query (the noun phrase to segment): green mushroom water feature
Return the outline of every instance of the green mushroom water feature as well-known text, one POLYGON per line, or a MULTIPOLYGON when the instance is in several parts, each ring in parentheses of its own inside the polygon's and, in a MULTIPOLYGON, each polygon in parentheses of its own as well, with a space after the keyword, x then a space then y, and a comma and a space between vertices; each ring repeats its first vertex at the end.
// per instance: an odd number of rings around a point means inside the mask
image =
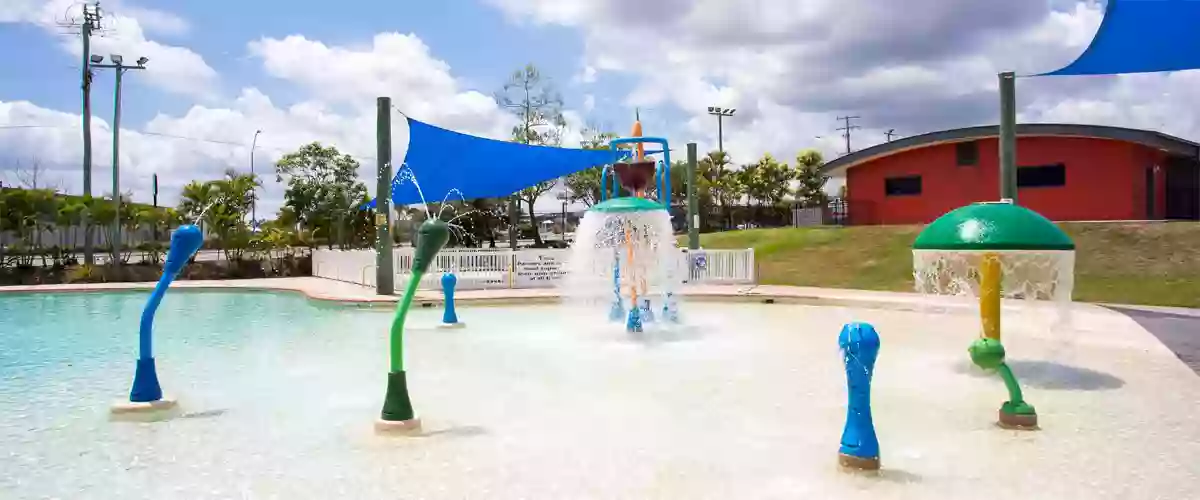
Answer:
POLYGON ((913 246, 915 284, 918 292, 935 295, 967 296, 978 299, 981 329, 980 337, 968 349, 972 362, 985 370, 996 371, 1005 382, 1009 397, 999 409, 999 424, 1005 428, 1036 429, 1038 422, 1035 408, 1025 400, 1016 377, 1005 361, 1006 352, 1001 340, 1001 303, 1003 298, 1054 301, 1059 305, 1059 323, 1050 325, 1054 329, 1065 319, 1073 288, 1074 256, 1075 245, 1069 237, 1051 221, 1031 210, 1006 202, 988 202, 968 205, 949 212, 927 226, 916 239, 913 246))

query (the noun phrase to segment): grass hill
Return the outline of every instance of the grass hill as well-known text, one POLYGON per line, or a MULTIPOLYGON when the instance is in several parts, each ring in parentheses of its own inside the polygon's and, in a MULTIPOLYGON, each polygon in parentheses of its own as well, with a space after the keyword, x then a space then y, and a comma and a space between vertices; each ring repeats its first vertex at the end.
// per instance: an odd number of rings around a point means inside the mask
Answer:
MULTIPOLYGON (((759 269, 759 283, 769 284, 898 291, 913 291, 911 245, 923 226, 864 226, 757 229, 705 234, 700 237, 704 248, 755 248, 759 269)), ((1200 307, 1200 223, 1186 222, 1113 223, 1064 223, 1060 225, 1075 241, 1077 246, 1075 300, 1080 301, 1190 307, 1200 307)))

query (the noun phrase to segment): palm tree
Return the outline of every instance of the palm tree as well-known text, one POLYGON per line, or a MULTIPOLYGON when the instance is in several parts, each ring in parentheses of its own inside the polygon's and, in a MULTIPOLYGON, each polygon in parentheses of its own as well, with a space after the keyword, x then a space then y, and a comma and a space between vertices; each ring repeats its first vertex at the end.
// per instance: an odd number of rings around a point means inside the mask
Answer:
POLYGON ((201 218, 205 211, 216 202, 217 194, 211 181, 202 183, 198 181, 192 181, 184 186, 178 211, 184 217, 203 227, 203 221, 201 218))

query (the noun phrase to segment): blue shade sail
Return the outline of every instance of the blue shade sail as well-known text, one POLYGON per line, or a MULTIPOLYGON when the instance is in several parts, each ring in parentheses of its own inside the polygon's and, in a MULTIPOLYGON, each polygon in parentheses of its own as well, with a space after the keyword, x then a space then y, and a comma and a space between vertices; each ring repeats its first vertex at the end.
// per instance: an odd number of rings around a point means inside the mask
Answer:
MULTIPOLYGON (((444 129, 408 118, 409 142, 403 168, 412 172, 419 183, 426 202, 441 202, 452 189, 458 189, 466 199, 498 197, 506 196, 537 183, 554 179, 592 167, 614 163, 614 153, 610 149, 592 150, 539 146, 481 138, 444 129)), ((422 203, 422 198, 413 182, 402 180, 399 169, 395 169, 396 175, 392 182, 392 202, 397 206, 422 203)), ((363 207, 370 208, 374 206, 373 200, 363 207)), ((459 199, 457 193, 450 199, 459 199)))
POLYGON ((1100 75, 1176 71, 1200 68, 1200 0, 1108 0, 1105 16, 1092 42, 1080 57, 1066 67, 1041 75, 1100 75))

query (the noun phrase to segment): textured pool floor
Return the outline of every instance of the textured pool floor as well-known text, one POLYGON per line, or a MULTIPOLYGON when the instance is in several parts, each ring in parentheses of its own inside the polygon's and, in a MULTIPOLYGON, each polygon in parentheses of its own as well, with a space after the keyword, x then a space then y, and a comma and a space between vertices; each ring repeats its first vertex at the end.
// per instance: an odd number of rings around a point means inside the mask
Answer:
POLYGON ((1200 379, 1128 319, 1117 314, 1082 324, 1079 331, 1050 335, 1014 321, 1007 322, 1006 346, 1029 399, 1038 409, 1044 430, 1028 433, 1000 430, 992 424, 1004 393, 1001 381, 971 371, 965 350, 976 330, 972 318, 903 312, 776 305, 692 304, 685 309, 690 327, 669 342, 634 341, 597 318, 559 307, 462 308, 466 330, 435 330, 439 310, 414 310, 407 353, 412 397, 429 435, 417 438, 386 438, 372 434, 386 379, 389 312, 313 306, 298 296, 263 293, 182 293, 167 296, 157 325, 156 350, 165 392, 180 397, 186 418, 147 424, 108 422, 107 405, 126 396, 135 357, 137 320, 145 293, 0 296, 0 498, 623 498, 969 498, 983 495, 1018 498, 1200 498, 1194 458, 1200 454, 1200 420, 1191 415, 1200 399, 1200 379), (872 391, 885 471, 879 476, 844 475, 835 466, 844 417, 845 381, 835 342, 841 324, 852 319, 873 322, 884 339, 872 391))

